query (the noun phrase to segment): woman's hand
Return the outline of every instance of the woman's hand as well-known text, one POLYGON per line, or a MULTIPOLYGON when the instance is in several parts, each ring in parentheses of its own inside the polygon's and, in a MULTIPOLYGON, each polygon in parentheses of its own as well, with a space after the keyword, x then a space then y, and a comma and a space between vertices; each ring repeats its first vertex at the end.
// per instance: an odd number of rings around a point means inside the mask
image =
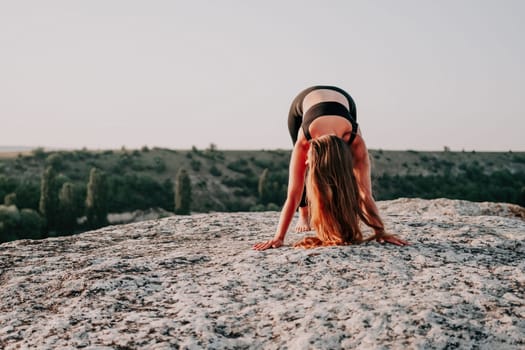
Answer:
POLYGON ((265 242, 263 242, 257 243, 253 245, 252 249, 261 251, 264 250, 271 248, 277 248, 283 245, 283 240, 274 238, 265 242))
POLYGON ((376 241, 380 243, 388 243, 400 246, 404 246, 409 245, 409 243, 393 235, 383 235, 381 236, 376 238, 376 241))

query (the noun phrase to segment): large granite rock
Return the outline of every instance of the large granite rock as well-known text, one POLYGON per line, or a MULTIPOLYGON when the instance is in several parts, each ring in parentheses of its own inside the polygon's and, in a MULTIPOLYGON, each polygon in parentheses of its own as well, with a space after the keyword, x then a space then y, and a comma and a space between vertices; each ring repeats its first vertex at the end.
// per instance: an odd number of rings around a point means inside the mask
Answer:
POLYGON ((370 243, 361 245, 300 250, 290 246, 303 235, 289 232, 285 248, 260 252, 250 250, 252 243, 270 238, 277 224, 279 213, 221 213, 180 216, 106 228, 73 236, 34 241, 24 240, 0 245, 0 348, 10 349, 27 348, 49 349, 74 348, 97 349, 238 349, 248 348, 281 349, 388 349, 392 348, 443 349, 525 349, 525 210, 518 206, 448 200, 400 199, 378 203, 389 231, 411 242, 412 246, 400 247, 370 243))

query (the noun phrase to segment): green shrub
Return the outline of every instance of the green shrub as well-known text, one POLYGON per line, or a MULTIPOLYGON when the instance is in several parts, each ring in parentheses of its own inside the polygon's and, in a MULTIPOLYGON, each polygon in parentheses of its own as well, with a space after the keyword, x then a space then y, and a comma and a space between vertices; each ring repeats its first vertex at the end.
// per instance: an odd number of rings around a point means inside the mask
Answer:
POLYGON ((164 159, 160 157, 155 157, 154 160, 154 167, 155 172, 159 174, 165 172, 167 168, 166 163, 164 159))
POLYGON ((148 166, 144 165, 143 163, 139 161, 135 161, 130 167, 131 170, 138 172, 138 171, 142 171, 148 169, 148 166))
POLYGON ((0 175, 0 198, 3 199, 6 195, 15 191, 18 181, 13 178, 4 175, 0 175))
POLYGON ((30 209, 25 208, 20 210, 20 224, 18 229, 17 236, 21 239, 39 239, 43 238, 43 232, 44 222, 43 218, 39 215, 37 211, 30 209))
POLYGON ((112 175, 108 176, 108 212, 120 212, 131 211, 139 209, 146 209, 154 207, 160 207, 171 212, 174 207, 174 190, 173 181, 169 178, 161 183, 148 176, 138 176, 133 174, 124 176, 116 175, 112 175))
POLYGON ((116 172, 121 171, 125 168, 130 167, 134 164, 134 160, 133 159, 130 155, 126 153, 122 153, 119 157, 115 168, 116 172))
POLYGON ((260 202, 264 204, 268 203, 269 199, 269 194, 270 196, 268 185, 268 175, 269 169, 265 168, 259 177, 258 186, 258 193, 260 202))
POLYGON ((53 167, 47 167, 42 176, 41 183, 41 193, 39 205, 39 210, 42 215, 46 221, 46 232, 47 232, 56 228, 56 219, 58 208, 58 194, 57 187, 56 172, 53 167))
POLYGON ((197 187, 201 190, 205 190, 207 187, 207 182, 204 180, 199 180, 196 185, 197 185, 197 187))
POLYGON ((199 155, 213 161, 218 160, 224 160, 224 153, 218 150, 217 146, 213 143, 210 143, 209 147, 203 152, 200 152, 199 155))
POLYGON ((269 203, 266 208, 267 211, 280 211, 281 208, 276 204, 274 203, 269 203))
POLYGON ((182 215, 189 215, 190 213, 192 197, 191 185, 191 181, 187 172, 185 169, 180 169, 177 175, 175 195, 175 213, 182 215))
POLYGON ((263 169, 267 168, 270 170, 274 170, 275 164, 275 162, 270 161, 272 160, 260 159, 254 158, 252 161, 253 164, 259 168, 263 169))
POLYGON ((231 212, 244 211, 248 211, 250 207, 247 203, 240 200, 235 197, 231 197, 233 198, 229 198, 224 201, 225 210, 231 212))
POLYGON ((227 163, 227 168, 235 172, 242 174, 247 177, 254 177, 256 176, 253 170, 249 167, 249 162, 245 159, 241 158, 237 160, 229 163, 228 165, 227 163))
POLYGON ((258 204, 251 206, 249 209, 249 211, 255 212, 259 212, 264 211, 266 210, 266 206, 262 204, 258 204))
POLYGON ((246 197, 251 195, 251 194, 247 189, 243 188, 234 188, 233 191, 234 196, 239 197, 246 197))
POLYGON ((58 153, 51 153, 46 159, 46 165, 56 170, 60 170, 64 168, 64 163, 62 155, 58 153))
POLYGON ((13 205, 8 206, 4 205, 0 205, 0 242, 6 242, 18 239, 16 232, 20 223, 20 213, 17 207, 13 205))
POLYGON ((75 192, 73 183, 67 182, 62 185, 58 196, 59 200, 59 213, 57 216, 57 230, 61 233, 72 233, 76 227, 77 221, 76 222, 78 210, 76 207, 75 192))
POLYGON ((192 159, 190 162, 191 167, 193 171, 197 172, 200 171, 202 163, 198 160, 192 159))
POLYGON ((16 193, 9 193, 11 194, 7 194, 4 198, 4 205, 10 206, 12 205, 17 206, 17 198, 16 193))
POLYGON ((222 175, 222 172, 214 165, 213 164, 210 168, 210 174, 213 176, 218 177, 222 175))
POLYGON ((14 169, 18 171, 19 172, 23 172, 27 169, 26 164, 27 163, 23 162, 22 158, 17 158, 14 163, 14 169))
POLYGON ((521 163, 521 164, 525 163, 525 154, 514 154, 511 159, 513 163, 514 162, 517 163, 521 163))
POLYGON ((89 182, 87 186, 86 203, 86 214, 88 227, 94 229, 107 225, 107 216, 108 212, 107 201, 107 183, 105 174, 94 167, 90 172, 89 182))
POLYGON ((193 145, 191 151, 193 153, 197 155, 202 155, 202 151, 198 150, 198 148, 197 147, 193 145))
POLYGON ((47 157, 47 153, 45 152, 44 148, 40 147, 37 148, 32 150, 31 152, 34 158, 42 160, 45 159, 47 157))
POLYGON ((90 158, 90 153, 85 149, 81 149, 83 150, 77 150, 73 151, 72 155, 72 159, 76 160, 77 161, 82 161, 87 159, 90 158))
POLYGON ((16 206, 12 205, 8 206, 0 205, 0 242, 6 242, 18 239, 39 239, 43 237, 42 232, 43 232, 44 222, 43 218, 33 209, 25 209, 19 210, 16 206))

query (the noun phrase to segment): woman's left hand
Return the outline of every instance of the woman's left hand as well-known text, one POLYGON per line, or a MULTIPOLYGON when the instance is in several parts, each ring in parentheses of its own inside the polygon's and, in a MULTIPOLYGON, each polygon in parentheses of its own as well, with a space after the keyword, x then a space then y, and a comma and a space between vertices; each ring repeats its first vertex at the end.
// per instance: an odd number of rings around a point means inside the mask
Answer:
POLYGON ((409 245, 409 243, 393 235, 384 235, 384 236, 376 238, 376 241, 380 243, 388 243, 393 244, 399 246, 405 246, 409 245))
POLYGON ((252 246, 252 249, 261 251, 264 250, 271 248, 278 248, 282 246, 283 244, 283 240, 274 238, 274 239, 269 240, 269 241, 257 243, 252 246))

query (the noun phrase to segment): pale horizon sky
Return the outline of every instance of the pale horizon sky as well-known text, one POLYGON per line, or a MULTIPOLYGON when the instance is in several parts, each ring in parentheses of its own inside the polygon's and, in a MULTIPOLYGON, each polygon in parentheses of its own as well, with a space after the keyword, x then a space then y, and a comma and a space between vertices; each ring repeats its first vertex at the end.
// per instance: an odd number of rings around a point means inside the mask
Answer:
POLYGON ((525 20, 525 1, 424 0, 256 1, 227 0, 157 1, 108 0, 72 1, 16 1, 0 0, 0 146, 103 149, 157 147, 178 149, 205 148, 214 143, 221 149, 291 149, 287 126, 287 116, 290 103, 297 93, 309 86, 319 84, 336 85, 348 91, 356 101, 360 126, 368 148, 390 150, 442 150, 445 145, 453 150, 502 151, 525 151, 525 20))

